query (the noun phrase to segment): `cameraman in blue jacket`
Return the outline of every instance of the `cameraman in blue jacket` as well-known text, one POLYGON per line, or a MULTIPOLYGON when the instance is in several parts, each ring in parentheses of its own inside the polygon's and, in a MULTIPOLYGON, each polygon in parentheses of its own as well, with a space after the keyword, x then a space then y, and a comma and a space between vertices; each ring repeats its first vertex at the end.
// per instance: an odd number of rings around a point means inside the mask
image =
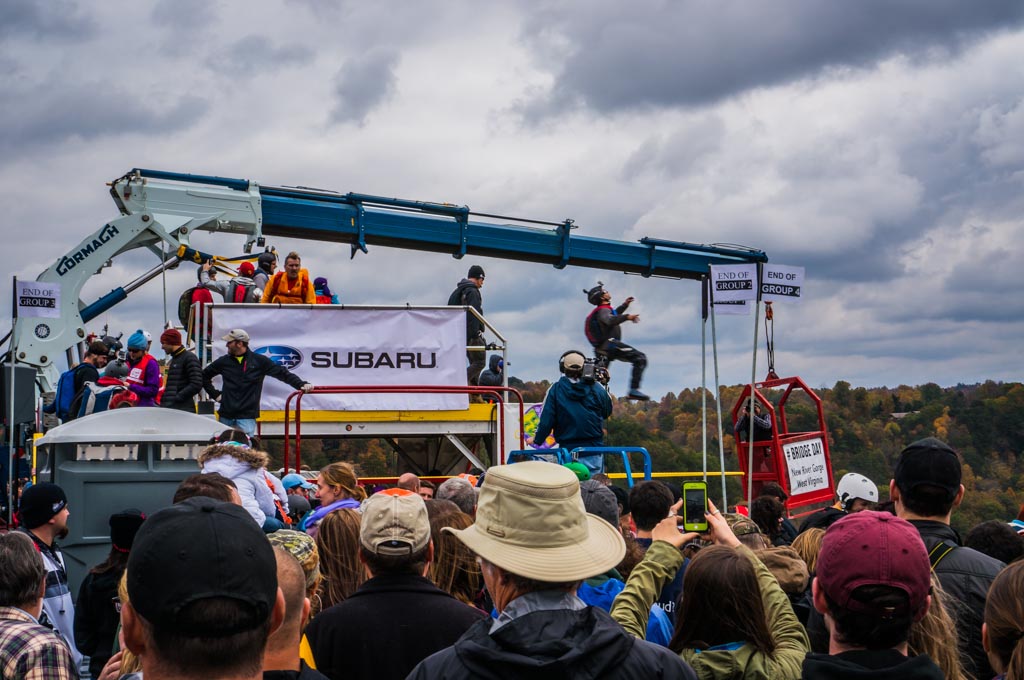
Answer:
MULTIPOLYGON (((560 447, 570 450, 580 447, 603 446, 604 420, 612 414, 612 401, 606 389, 595 378, 593 372, 585 372, 586 360, 582 352, 571 350, 564 353, 559 359, 559 370, 564 375, 548 390, 535 435, 527 443, 543 442, 552 432, 560 447)), ((580 456, 579 461, 588 467, 592 473, 603 471, 603 455, 580 456)))

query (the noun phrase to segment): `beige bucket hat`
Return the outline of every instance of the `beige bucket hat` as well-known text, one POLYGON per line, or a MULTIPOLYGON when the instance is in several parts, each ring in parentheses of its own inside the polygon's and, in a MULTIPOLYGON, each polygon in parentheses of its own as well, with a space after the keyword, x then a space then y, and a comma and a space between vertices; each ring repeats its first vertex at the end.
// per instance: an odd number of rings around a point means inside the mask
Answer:
POLYGON ((445 527, 482 558, 513 574, 545 582, 564 582, 584 579, 607 571, 621 562, 625 554, 625 542, 617 529, 597 516, 586 514, 576 474, 564 467, 547 462, 530 461, 489 468, 480 491, 475 524, 461 531, 445 527))

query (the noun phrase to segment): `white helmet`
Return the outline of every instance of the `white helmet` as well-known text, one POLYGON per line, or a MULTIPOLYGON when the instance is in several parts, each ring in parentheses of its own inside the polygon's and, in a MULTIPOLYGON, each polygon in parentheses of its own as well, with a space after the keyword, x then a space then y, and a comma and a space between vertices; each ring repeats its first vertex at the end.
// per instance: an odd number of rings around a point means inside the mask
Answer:
POLYGON ((878 490, 876 485, 868 478, 858 473, 848 473, 842 477, 836 488, 836 493, 844 510, 848 510, 850 504, 856 499, 862 499, 874 503, 878 502, 878 490))

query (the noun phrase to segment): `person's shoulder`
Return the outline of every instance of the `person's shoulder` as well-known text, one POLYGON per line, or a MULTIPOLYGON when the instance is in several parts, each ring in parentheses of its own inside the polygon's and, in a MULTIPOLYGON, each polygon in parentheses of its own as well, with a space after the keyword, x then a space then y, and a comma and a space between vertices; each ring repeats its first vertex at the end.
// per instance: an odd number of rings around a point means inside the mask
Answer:
MULTIPOLYGON (((952 556, 959 552, 960 553, 958 562, 965 566, 969 566, 970 570, 978 576, 987 577, 994 579, 996 575, 1006 567, 1005 563, 993 557, 969 547, 964 546, 960 546, 953 551, 952 556)), ((938 565, 935 570, 938 571, 938 565)))
MULTIPOLYGON (((635 637, 628 652, 621 660, 619 667, 626 677, 633 677, 637 671, 654 673, 655 677, 691 680, 696 680, 698 676, 691 666, 679 655, 666 647, 635 637)), ((599 610, 599 615, 610 618, 603 610, 599 610)), ((623 630, 622 635, 629 635, 623 630)))

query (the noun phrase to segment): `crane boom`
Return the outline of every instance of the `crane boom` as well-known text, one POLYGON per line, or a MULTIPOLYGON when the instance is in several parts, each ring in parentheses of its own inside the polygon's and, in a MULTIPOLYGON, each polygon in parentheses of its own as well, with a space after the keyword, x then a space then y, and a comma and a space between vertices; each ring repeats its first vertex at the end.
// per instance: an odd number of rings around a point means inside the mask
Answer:
POLYGON ((547 222, 476 213, 464 206, 298 187, 263 186, 248 180, 135 168, 110 184, 110 193, 122 215, 107 223, 43 272, 36 280, 61 283, 61 318, 49 324, 17 325, 13 336, 16 361, 37 367, 44 389, 56 383, 55 357, 85 338, 84 323, 124 299, 129 292, 176 262, 176 255, 165 257, 157 246, 164 241, 175 254, 195 230, 244 235, 243 249, 250 253, 254 244, 262 245, 266 235, 351 244, 353 256, 373 245, 445 253, 460 258, 468 254, 549 264, 559 268, 575 266, 662 277, 696 279, 706 276, 711 264, 736 264, 768 261, 763 251, 735 246, 704 245, 646 238, 635 243, 573 234, 574 221, 547 222), (84 282, 114 256, 138 247, 147 247, 161 258, 159 266, 137 281, 113 290, 88 306, 78 298, 84 282))

